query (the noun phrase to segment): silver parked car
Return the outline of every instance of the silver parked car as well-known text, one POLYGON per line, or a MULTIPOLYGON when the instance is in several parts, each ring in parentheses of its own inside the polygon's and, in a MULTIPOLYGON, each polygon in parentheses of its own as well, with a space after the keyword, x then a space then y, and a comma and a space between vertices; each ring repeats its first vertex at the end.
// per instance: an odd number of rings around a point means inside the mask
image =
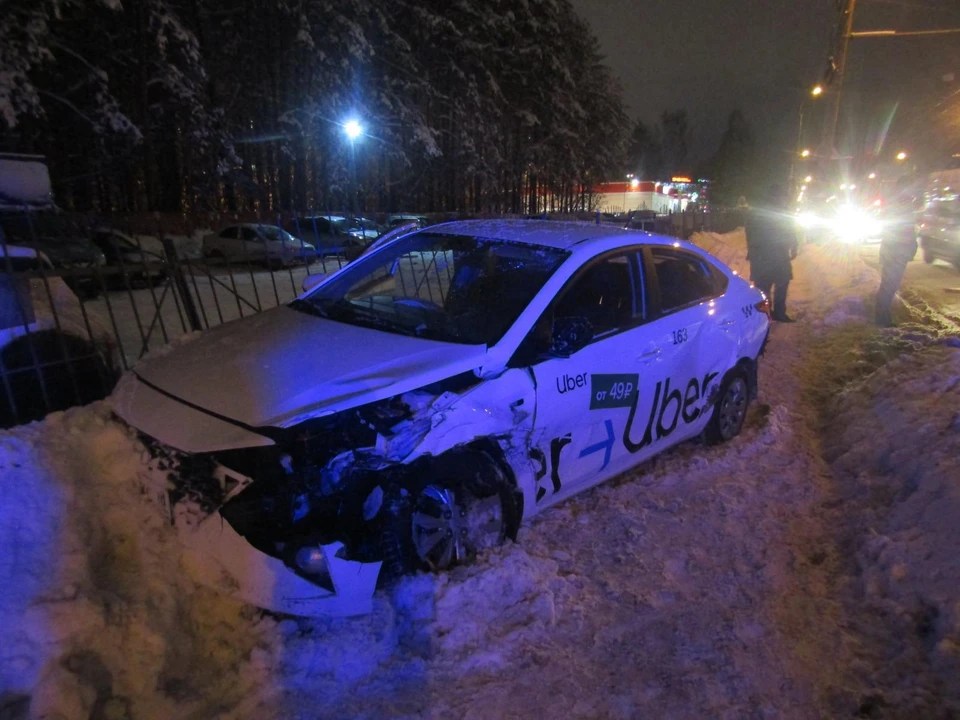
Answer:
POLYGON ((203 239, 203 253, 205 258, 229 262, 262 262, 268 265, 284 267, 299 262, 313 262, 317 256, 316 248, 313 244, 299 239, 278 227, 270 225, 250 223, 227 226, 217 233, 208 235, 203 239))

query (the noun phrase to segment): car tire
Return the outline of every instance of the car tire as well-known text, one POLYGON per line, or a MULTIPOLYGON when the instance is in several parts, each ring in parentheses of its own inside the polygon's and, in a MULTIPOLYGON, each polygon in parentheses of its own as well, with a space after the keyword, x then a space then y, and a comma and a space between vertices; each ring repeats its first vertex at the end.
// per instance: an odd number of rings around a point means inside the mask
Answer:
POLYGON ((922 258, 923 262, 927 264, 931 264, 935 261, 936 257, 930 249, 925 246, 925 239, 921 238, 920 245, 922 249, 922 258))
POLYGON ((520 504, 508 471, 486 451, 470 449, 447 453, 435 458, 428 458, 409 474, 419 480, 401 483, 401 489, 388 511, 383 540, 384 570, 389 581, 418 570, 443 571, 472 560, 478 551, 501 544, 507 539, 514 539, 519 525, 520 504))
POLYGON ((750 401, 750 387, 748 375, 743 368, 738 367, 728 372, 721 384, 713 413, 704 431, 704 440, 709 445, 714 445, 729 441, 739 434, 743 426, 750 401))

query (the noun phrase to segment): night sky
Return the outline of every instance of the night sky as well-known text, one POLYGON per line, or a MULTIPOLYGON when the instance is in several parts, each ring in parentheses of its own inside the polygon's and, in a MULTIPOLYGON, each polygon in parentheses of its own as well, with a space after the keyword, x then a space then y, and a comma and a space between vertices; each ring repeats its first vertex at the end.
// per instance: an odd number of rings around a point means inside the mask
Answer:
MULTIPOLYGON (((694 125, 693 161, 706 159, 715 151, 731 109, 743 110, 754 129, 761 149, 785 166, 797 141, 798 111, 807 90, 822 77, 837 16, 835 0, 572 0, 575 9, 592 24, 608 63, 622 83, 631 116, 652 123, 664 109, 686 108, 694 125)), ((935 99, 943 99, 960 86, 960 34, 935 38, 855 39, 851 47, 840 141, 848 150, 908 143, 922 146, 925 129, 916 122, 917 109, 935 99), (953 71, 958 78, 952 83, 943 82, 942 76, 953 71), (887 133, 882 132, 890 115, 895 119, 887 133)), ((856 30, 881 28, 912 29, 960 26, 960 0, 860 0, 856 15, 856 30)), ((817 144, 822 126, 818 104, 807 103, 805 145, 817 144)))

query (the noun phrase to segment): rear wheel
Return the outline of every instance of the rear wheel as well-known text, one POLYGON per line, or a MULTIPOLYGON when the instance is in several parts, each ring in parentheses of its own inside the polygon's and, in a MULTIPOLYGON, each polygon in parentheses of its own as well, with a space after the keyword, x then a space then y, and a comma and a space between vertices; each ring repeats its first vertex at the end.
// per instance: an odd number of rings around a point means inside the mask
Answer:
POLYGON ((750 390, 746 372, 740 367, 727 374, 721 386, 718 399, 712 416, 704 432, 705 441, 709 444, 717 444, 728 441, 739 434, 743 426, 750 398, 750 390))
POLYGON ((928 264, 932 264, 936 258, 932 252, 927 246, 927 242, 925 238, 920 238, 920 245, 922 249, 922 258, 924 263, 928 264))

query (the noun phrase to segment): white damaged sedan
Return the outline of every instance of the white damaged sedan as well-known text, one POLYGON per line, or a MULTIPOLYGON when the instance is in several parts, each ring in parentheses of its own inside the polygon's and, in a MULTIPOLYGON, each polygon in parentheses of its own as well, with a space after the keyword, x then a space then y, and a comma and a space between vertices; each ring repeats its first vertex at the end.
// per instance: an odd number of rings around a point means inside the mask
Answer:
POLYGON ((327 278, 289 305, 216 328, 162 356, 143 362, 123 379, 113 398, 117 414, 140 432, 157 465, 170 470, 170 482, 154 494, 168 508, 186 547, 213 585, 260 606, 297 615, 357 614, 369 611, 376 586, 415 569, 444 570, 516 534, 520 523, 549 506, 625 471, 675 444, 698 436, 711 444, 736 437, 757 389, 757 362, 767 338, 769 322, 765 296, 715 258, 687 243, 634 231, 596 225, 539 221, 465 221, 405 232, 327 278))

